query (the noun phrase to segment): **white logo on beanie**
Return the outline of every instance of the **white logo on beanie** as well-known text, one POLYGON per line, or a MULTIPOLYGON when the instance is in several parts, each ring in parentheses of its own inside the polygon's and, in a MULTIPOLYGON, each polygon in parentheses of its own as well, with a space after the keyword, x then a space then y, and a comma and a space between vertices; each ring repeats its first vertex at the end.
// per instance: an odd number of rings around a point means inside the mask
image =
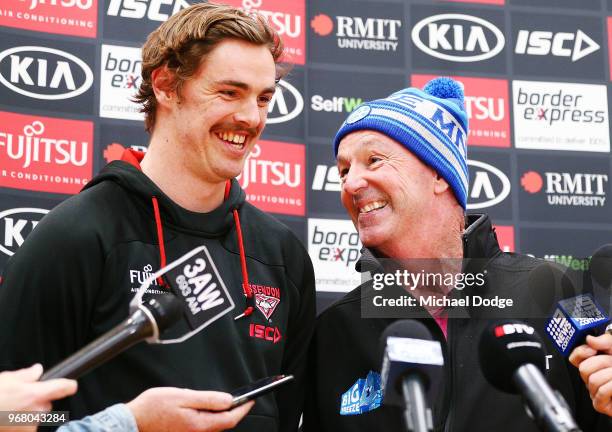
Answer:
POLYGON ((346 120, 346 124, 352 124, 364 118, 369 114, 371 110, 370 106, 366 105, 360 107, 351 113, 346 120))

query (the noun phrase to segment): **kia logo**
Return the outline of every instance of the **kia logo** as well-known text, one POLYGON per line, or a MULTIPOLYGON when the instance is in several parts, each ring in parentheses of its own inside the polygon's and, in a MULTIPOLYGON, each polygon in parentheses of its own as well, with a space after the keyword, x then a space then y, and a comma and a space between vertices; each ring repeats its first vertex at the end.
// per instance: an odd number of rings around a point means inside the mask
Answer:
POLYGON ((467 204, 467 210, 472 210, 490 207, 500 203, 509 195, 511 188, 510 182, 507 176, 499 169, 491 165, 482 162, 471 160, 467 161, 468 166, 476 168, 469 195, 470 200, 475 199, 477 202, 471 202, 467 204), (501 191, 495 191, 494 185, 491 176, 501 182, 501 191))
POLYGON ((93 73, 87 64, 76 56, 57 49, 37 46, 24 46, 10 48, 0 52, 0 82, 13 91, 22 95, 37 99, 48 100, 58 100, 76 97, 89 89, 93 82, 93 73), (2 75, 1 70, 10 70, 9 76, 2 75), (35 88, 47 90, 45 92, 34 92, 35 88), (8 63, 8 69, 4 64, 8 63))
POLYGON ((289 83, 283 80, 279 80, 279 87, 275 92, 268 106, 268 113, 267 124, 274 124, 286 122, 296 117, 302 112, 304 105, 303 99, 299 91, 289 83), (291 96, 289 98, 285 97, 289 95, 291 96))
POLYGON ((23 243, 28 234, 35 228, 39 221, 49 210, 36 208, 15 208, 0 212, 0 227, 4 228, 0 230, 0 241, 0 251, 11 257, 14 253, 23 243))
POLYGON ((505 44, 504 34, 493 24, 481 18, 462 14, 441 14, 425 18, 418 22, 414 27, 411 34, 413 42, 420 50, 434 57, 454 62, 475 62, 492 58, 501 52, 505 44))

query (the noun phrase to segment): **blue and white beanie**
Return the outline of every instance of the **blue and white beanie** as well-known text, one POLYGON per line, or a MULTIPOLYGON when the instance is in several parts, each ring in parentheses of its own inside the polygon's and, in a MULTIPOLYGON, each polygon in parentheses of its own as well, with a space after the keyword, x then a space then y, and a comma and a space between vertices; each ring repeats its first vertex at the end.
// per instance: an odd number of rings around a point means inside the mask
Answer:
POLYGON ((458 202, 465 210, 468 190, 468 174, 466 141, 468 133, 468 119, 465 111, 463 87, 459 82, 445 76, 429 81, 422 90, 411 87, 394 93, 386 98, 363 103, 352 112, 341 126, 334 139, 334 153, 337 157, 339 143, 346 135, 359 130, 374 130, 382 133, 397 141, 446 180, 451 187, 458 202))

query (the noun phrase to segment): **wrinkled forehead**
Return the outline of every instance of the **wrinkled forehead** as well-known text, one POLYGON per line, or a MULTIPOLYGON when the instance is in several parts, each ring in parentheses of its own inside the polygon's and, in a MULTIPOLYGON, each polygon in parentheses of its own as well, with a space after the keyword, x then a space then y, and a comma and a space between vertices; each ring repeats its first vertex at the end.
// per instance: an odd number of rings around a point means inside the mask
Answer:
POLYGON ((396 151, 401 151, 410 152, 397 141, 380 132, 372 130, 359 130, 346 135, 339 143, 337 158, 337 163, 345 163, 355 158, 375 150, 387 152, 396 151))

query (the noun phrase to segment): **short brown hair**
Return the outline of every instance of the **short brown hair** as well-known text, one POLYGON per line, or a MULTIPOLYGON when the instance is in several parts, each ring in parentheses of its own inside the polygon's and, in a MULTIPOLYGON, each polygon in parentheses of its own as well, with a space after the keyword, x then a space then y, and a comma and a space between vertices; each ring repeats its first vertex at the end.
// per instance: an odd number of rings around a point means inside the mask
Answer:
POLYGON ((277 32, 269 26, 265 18, 257 14, 250 14, 230 6, 207 3, 193 5, 174 15, 149 35, 142 49, 142 80, 134 101, 142 104, 141 112, 145 112, 145 129, 150 132, 155 125, 157 104, 152 83, 152 72, 158 68, 165 65, 173 74, 172 88, 179 94, 183 83, 196 73, 203 60, 220 42, 229 39, 243 40, 258 45, 267 45, 277 65, 283 52, 283 44, 277 32))

